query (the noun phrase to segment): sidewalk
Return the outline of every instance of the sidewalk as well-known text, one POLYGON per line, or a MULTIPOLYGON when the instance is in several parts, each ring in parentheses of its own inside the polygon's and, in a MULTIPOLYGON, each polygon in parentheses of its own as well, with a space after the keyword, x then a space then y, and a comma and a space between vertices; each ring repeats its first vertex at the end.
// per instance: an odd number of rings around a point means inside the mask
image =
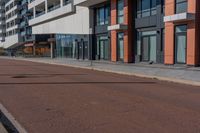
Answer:
POLYGON ((160 80, 185 84, 191 85, 200 86, 200 68, 198 67, 178 66, 167 66, 160 64, 155 64, 151 65, 145 64, 125 64, 119 63, 107 62, 93 61, 91 66, 91 61, 84 61, 69 59, 60 59, 40 58, 22 58, 18 57, 16 58, 4 57, 0 57, 0 58, 7 59, 11 59, 29 61, 43 63, 58 65, 62 65, 67 66, 80 68, 89 69, 107 72, 109 72, 121 74, 130 75, 147 78, 154 78, 160 80))

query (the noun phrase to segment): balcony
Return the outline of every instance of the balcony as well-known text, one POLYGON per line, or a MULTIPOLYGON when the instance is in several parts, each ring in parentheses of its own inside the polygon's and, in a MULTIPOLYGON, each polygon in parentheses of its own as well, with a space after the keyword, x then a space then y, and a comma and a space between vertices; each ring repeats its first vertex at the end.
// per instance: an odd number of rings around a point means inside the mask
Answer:
POLYGON ((61 7, 46 13, 43 11, 42 13, 41 11, 42 15, 40 14, 39 17, 37 13, 36 16, 36 17, 30 20, 29 23, 31 26, 36 25, 40 23, 42 23, 56 19, 61 16, 69 14, 73 12, 74 12, 74 8, 73 8, 72 4, 68 4, 68 5, 61 7))
POLYGON ((169 22, 173 22, 173 23, 177 22, 181 22, 190 21, 195 19, 195 14, 185 12, 185 13, 176 14, 168 16, 166 16, 164 17, 164 21, 165 23, 169 22))
POLYGON ((87 7, 98 4, 104 2, 108 1, 106 0, 74 0, 74 5, 83 6, 87 7))

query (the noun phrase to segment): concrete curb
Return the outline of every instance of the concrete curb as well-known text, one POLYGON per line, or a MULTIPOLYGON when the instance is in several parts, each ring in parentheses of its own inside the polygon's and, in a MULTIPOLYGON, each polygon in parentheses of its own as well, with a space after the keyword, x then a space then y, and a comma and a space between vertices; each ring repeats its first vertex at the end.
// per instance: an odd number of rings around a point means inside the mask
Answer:
POLYGON ((63 66, 77 68, 92 70, 103 72, 107 72, 112 73, 124 75, 134 76, 142 78, 146 78, 155 79, 162 81, 166 81, 169 82, 182 84, 196 86, 200 86, 200 82, 195 81, 187 80, 172 78, 158 76, 152 75, 147 75, 138 73, 134 73, 122 72, 110 70, 95 68, 91 66, 78 66, 66 64, 58 63, 47 62, 32 60, 26 59, 12 58, 14 59, 8 58, 6 59, 17 60, 28 61, 32 62, 41 63, 54 65, 63 66))
POLYGON ((0 103, 0 110, 3 114, 4 115, 5 115, 8 120, 9 120, 19 133, 28 133, 19 123, 19 121, 18 123, 14 117, 13 117, 11 113, 9 113, 7 109, 0 103))
POLYGON ((6 129, 4 127, 2 123, 0 121, 0 133, 8 133, 6 129))

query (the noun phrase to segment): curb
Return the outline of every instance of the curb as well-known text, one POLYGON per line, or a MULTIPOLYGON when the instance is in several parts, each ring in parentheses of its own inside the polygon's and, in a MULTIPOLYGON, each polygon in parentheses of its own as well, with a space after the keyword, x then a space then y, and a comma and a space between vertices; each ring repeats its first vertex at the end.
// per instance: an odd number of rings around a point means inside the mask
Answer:
POLYGON ((13 117, 11 113, 9 113, 7 109, 0 103, 0 111, 1 111, 4 116, 5 114, 5 116, 11 123, 16 129, 19 133, 29 133, 18 123, 20 122, 16 122, 18 121, 13 117))
POLYGON ((162 77, 160 76, 148 75, 137 73, 120 72, 116 71, 103 69, 97 68, 95 68, 91 66, 78 66, 66 64, 59 63, 47 62, 32 60, 15 58, 13 59, 8 58, 6 59, 15 60, 28 61, 30 62, 41 63, 53 65, 62 66, 70 67, 75 68, 85 69, 98 71, 102 72, 106 72, 118 74, 132 76, 140 77, 141 78, 145 78, 156 79, 161 81, 165 81, 169 82, 182 84, 196 86, 200 86, 200 82, 195 81, 187 80, 172 78, 162 77))

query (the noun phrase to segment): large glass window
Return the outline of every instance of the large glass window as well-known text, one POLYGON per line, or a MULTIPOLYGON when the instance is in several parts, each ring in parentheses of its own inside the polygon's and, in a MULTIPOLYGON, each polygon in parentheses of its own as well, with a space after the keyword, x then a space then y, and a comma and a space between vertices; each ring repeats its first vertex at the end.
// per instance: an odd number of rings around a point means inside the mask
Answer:
POLYGON ((117 21, 120 25, 120 23, 124 23, 124 0, 118 0, 117 5, 117 21))
POLYGON ((110 13, 110 9, 109 5, 105 5, 107 6, 100 7, 96 9, 96 23, 97 27, 99 25, 104 25, 109 23, 110 13))
POLYGON ((157 1, 155 0, 137 0, 137 18, 148 17, 146 16, 156 15, 157 13, 156 7, 157 5, 157 1))
POLYGON ((176 0, 176 13, 179 14, 177 13, 182 13, 187 12, 187 8, 188 4, 187 5, 187 0, 176 0))
POLYGON ((59 57, 64 58, 62 57, 71 58, 75 58, 76 56, 76 50, 77 48, 75 44, 75 39, 73 39, 73 36, 67 35, 56 35, 56 51, 57 55, 55 56, 59 57))

